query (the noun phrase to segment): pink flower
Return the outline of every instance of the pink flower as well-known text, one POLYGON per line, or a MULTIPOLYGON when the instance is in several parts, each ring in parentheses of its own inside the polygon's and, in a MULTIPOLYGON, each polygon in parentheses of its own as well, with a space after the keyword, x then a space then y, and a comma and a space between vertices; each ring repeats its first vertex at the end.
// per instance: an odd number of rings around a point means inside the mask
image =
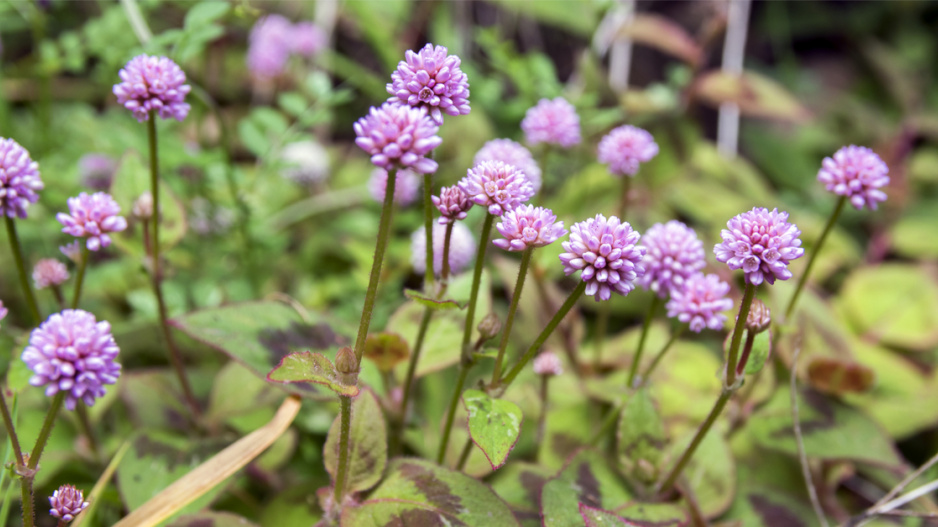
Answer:
POLYGON ((53 517, 58 518, 63 522, 70 522, 90 504, 84 500, 83 493, 71 485, 61 485, 49 499, 51 507, 50 513, 53 517))
POLYGON ((101 192, 90 195, 83 192, 77 197, 67 199, 70 215, 63 213, 56 214, 58 221, 64 225, 62 232, 78 237, 87 238, 86 247, 92 251, 97 251, 110 245, 111 241, 109 233, 122 231, 127 228, 127 221, 119 215, 120 207, 114 199, 108 194, 101 192))
POLYGON ((877 210, 877 203, 886 200, 887 196, 880 188, 886 186, 890 181, 887 165, 869 148, 850 145, 842 148, 835 153, 833 158, 827 157, 823 161, 817 177, 820 182, 824 183, 827 190, 839 195, 848 197, 852 205, 858 210, 866 206, 873 210, 877 210))
POLYGON ((528 248, 545 246, 557 240, 567 232, 564 228, 563 221, 557 222, 556 217, 550 209, 528 205, 522 205, 517 208, 509 211, 502 215, 500 222, 496 224, 496 228, 506 238, 494 240, 493 244, 502 249, 510 251, 522 251, 528 248))
POLYGON ((722 329, 727 317, 722 312, 733 308, 733 301, 727 297, 730 290, 729 285, 714 274, 696 273, 687 279, 681 286, 672 290, 671 298, 666 305, 669 317, 677 317, 682 323, 688 323, 691 330, 698 333, 705 328, 716 330, 722 329))
POLYGON ((80 262, 81 258, 81 246, 79 241, 75 240, 65 245, 59 247, 60 252, 76 264, 80 262))
POLYGON ((469 96, 469 85, 467 77, 460 69, 461 59, 455 55, 448 55, 448 49, 442 46, 434 46, 428 43, 424 48, 417 52, 409 50, 405 53, 405 60, 400 62, 396 71, 392 72, 392 82, 387 85, 387 92, 391 95, 390 102, 425 108, 437 125, 442 125, 442 112, 454 116, 470 113, 469 96))
POLYGON ((468 210, 473 206, 473 202, 469 200, 469 196, 457 186, 441 188, 440 196, 432 196, 431 200, 441 213, 441 218, 438 220, 440 224, 446 224, 457 220, 461 220, 467 217, 468 210))
MULTIPOLYGON (((394 197, 394 203, 399 206, 404 207, 413 203, 417 197, 421 184, 421 177, 409 169, 401 169, 396 172, 396 177, 394 197)), ((380 168, 376 168, 372 171, 369 183, 369 190, 373 199, 379 203, 383 203, 385 197, 388 178, 388 172, 380 168)))
POLYGON ((496 139, 487 142, 475 155, 473 164, 477 165, 485 161, 500 161, 513 166, 522 171, 534 189, 535 193, 539 191, 542 184, 542 176, 541 171, 529 150, 522 145, 509 139, 496 139))
POLYGON ((802 256, 804 252, 799 238, 800 232, 795 224, 788 223, 788 212, 769 211, 765 208, 755 208, 750 211, 737 215, 728 222, 727 227, 720 232, 723 242, 715 246, 714 251, 718 261, 727 263, 730 269, 743 269, 747 283, 758 285, 765 281, 772 285, 776 279, 787 280, 793 276, 787 268, 789 262, 802 256))
POLYGON ((426 114, 425 109, 389 103, 385 103, 379 108, 372 107, 367 115, 359 119, 353 126, 357 136, 356 144, 371 155, 372 164, 385 169, 396 168, 410 168, 417 172, 424 174, 435 172, 438 166, 434 160, 424 157, 441 144, 442 139, 436 135, 438 127, 426 114))
POLYGON ((480 164, 468 170, 467 176, 458 182, 459 188, 465 192, 473 203, 487 207, 490 214, 498 216, 519 206, 530 199, 534 194, 534 190, 531 184, 520 170, 514 166, 496 161, 489 161, 480 164))
POLYGON ((305 57, 311 57, 319 53, 326 45, 326 36, 322 30, 312 22, 304 21, 293 25, 291 33, 291 39, 289 43, 291 51, 305 57))
POLYGON ((38 169, 38 164, 31 159, 29 153, 13 139, 0 138, 0 214, 12 218, 26 218, 29 205, 38 201, 38 191, 44 188, 38 169))
POLYGON ((574 224, 571 228, 569 241, 561 243, 565 252, 559 256, 567 276, 581 270, 581 279, 587 283, 585 294, 591 296, 597 300, 609 300, 613 291, 625 296, 634 288, 634 282, 644 274, 645 270, 641 263, 647 249, 637 245, 641 235, 630 227, 629 223, 620 221, 615 215, 607 220, 603 215, 599 214, 594 218, 574 224))
POLYGON ((658 154, 659 149, 651 134, 643 129, 629 125, 625 125, 614 129, 601 140, 598 147, 598 160, 602 163, 609 165, 610 172, 619 176, 624 175, 633 176, 637 173, 640 163, 648 162, 658 154))
POLYGON ((685 279, 701 270, 705 265, 705 255, 702 242, 698 239, 694 230, 679 221, 672 220, 664 224, 655 224, 644 233, 643 245, 648 251, 642 262, 646 273, 636 282, 643 288, 651 290, 664 299, 672 290, 680 287, 685 279))
POLYGON ((57 286, 62 284, 70 277, 66 267, 61 261, 51 259, 41 259, 35 264, 32 275, 35 285, 37 289, 43 289, 52 286, 57 286))
POLYGON ((574 107, 562 97, 558 97, 552 100, 542 98, 537 105, 527 110, 525 118, 521 121, 521 127, 525 134, 527 142, 532 145, 542 142, 568 148, 581 142, 579 118, 574 107))
MULTIPOLYGON (((450 270, 453 275, 464 271, 475 256, 476 246, 475 241, 469 229, 462 223, 453 223, 453 231, 451 235, 449 256, 450 270)), ((411 248, 412 253, 411 262, 415 272, 422 275, 426 269, 426 231, 421 227, 413 233, 411 239, 412 243, 411 248)), ((433 266, 434 274, 439 277, 442 273, 442 267, 446 226, 438 223, 434 223, 432 231, 434 261, 433 266)))
POLYGON ((132 112, 139 122, 147 121, 151 112, 155 112, 163 119, 174 118, 180 122, 186 117, 191 106, 183 101, 190 90, 190 86, 186 85, 186 75, 176 63, 165 57, 149 56, 144 54, 131 59, 119 73, 122 82, 114 85, 113 92, 117 97, 119 103, 132 112))
POLYGON ((8 312, 8 310, 4 305, 2 301, 0 301, 0 321, 1 321, 7 316, 8 312))
POLYGON ((541 375, 561 375, 563 371, 560 359, 555 354, 550 351, 545 351, 536 356, 533 362, 533 369, 536 374, 541 375))
POLYGON ((289 58, 292 42, 297 37, 289 20, 280 15, 274 14, 259 18, 252 28, 248 39, 249 45, 246 57, 248 69, 255 75, 259 77, 274 77, 282 72, 289 58))

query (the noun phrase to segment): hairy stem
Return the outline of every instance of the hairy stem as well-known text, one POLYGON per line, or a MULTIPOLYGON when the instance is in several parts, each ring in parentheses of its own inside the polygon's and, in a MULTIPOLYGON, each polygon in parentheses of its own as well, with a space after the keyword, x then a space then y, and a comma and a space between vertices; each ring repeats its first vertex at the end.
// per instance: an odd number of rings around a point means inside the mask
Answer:
POLYGON ((23 456, 18 437, 15 430, 15 424, 6 401, 4 393, 4 388, 0 386, 0 412, 2 416, 7 435, 10 439, 11 444, 15 455, 16 464, 23 464, 23 456))
POLYGON ((812 268, 823 244, 830 233, 844 207, 847 200, 846 196, 841 196, 838 201, 836 206, 815 245, 812 250, 805 268, 798 282, 794 293, 790 300, 785 312, 785 320, 787 321, 791 316, 798 299, 803 289, 812 268))
POLYGON ((85 275, 90 254, 86 244, 82 244, 81 246, 75 285, 71 306, 72 309, 77 309, 80 300, 84 278, 85 275))
POLYGON ((20 282, 27 304, 27 306, 33 318, 34 323, 37 327, 42 321, 37 302, 29 280, 14 219, 5 215, 6 227, 9 241, 18 273, 20 282))
POLYGON ((450 221, 446 226, 445 230, 442 260, 442 266, 440 284, 440 289, 438 295, 440 299, 444 295, 448 286, 449 275, 451 271, 450 260, 451 240, 455 222, 450 221))
POLYGON ((500 379, 505 352, 519 303, 527 272, 533 251, 533 247, 529 247, 523 253, 516 284, 511 301, 496 360, 491 381, 493 385, 500 379))
POLYGON ((494 218, 493 215, 486 213, 480 237, 479 249, 476 259, 466 319, 462 344, 463 348, 467 347, 471 340, 472 331, 474 327, 474 320, 482 272, 485 264, 484 259, 494 218))
POLYGON ((339 456, 334 493, 335 504, 340 508, 344 497, 345 488, 349 467, 349 448, 351 417, 351 411, 352 399, 348 396, 340 396, 340 425, 339 448, 339 456))
MULTIPOLYGON (((425 292, 429 292, 434 279, 433 268, 433 255, 434 247, 432 241, 433 228, 432 227, 433 217, 432 190, 432 174, 424 174, 423 189, 424 222, 426 246, 425 255, 426 260, 425 279, 425 292)), ((390 182, 391 175, 390 172, 388 177, 390 182)))
POLYGON ((638 369, 651 323, 661 302, 661 298, 656 294, 654 294, 651 304, 646 314, 639 341, 637 350, 632 362, 627 383, 627 388, 632 388, 638 369))
POLYGON ((40 458, 53 428, 58 414, 66 395, 66 391, 59 391, 53 398, 48 412, 44 421, 35 445, 29 457, 27 468, 28 474, 21 476, 23 521, 25 527, 33 527, 35 520, 35 510, 33 498, 33 483, 35 472, 38 466, 40 458))
POLYGON ((741 302, 739 311, 734 329, 726 364, 726 386, 734 386, 736 379, 736 371, 738 354, 744 328, 745 328, 751 304, 755 293, 755 286, 747 282, 744 296, 741 302))

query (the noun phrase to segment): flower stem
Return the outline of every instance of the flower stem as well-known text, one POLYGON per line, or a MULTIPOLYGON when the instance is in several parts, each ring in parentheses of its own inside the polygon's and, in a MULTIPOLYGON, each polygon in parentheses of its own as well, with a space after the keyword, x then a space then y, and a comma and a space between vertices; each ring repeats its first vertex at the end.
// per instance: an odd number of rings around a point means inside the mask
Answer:
MULTIPOLYGON (((368 285, 359 328, 354 348, 357 364, 360 365, 377 295, 377 290, 384 256, 387 246, 394 205, 393 200, 396 184, 396 170, 392 169, 388 171, 387 185, 380 219, 378 236, 368 285)), ((430 238, 427 239, 429 246, 430 238)))
POLYGON ((89 257, 89 250, 85 244, 81 245, 78 267, 73 297, 71 305, 71 309, 77 309, 82 291, 83 283, 89 257))
POLYGON ((543 441, 545 435, 547 410, 549 402, 548 396, 549 380, 550 375, 541 375, 542 379, 541 380, 540 392, 541 408, 538 418, 536 433, 536 443, 540 445, 543 441))
POLYGON ((352 399, 348 396, 340 396, 340 425, 339 448, 339 458, 336 476, 336 481, 334 491, 334 499, 336 506, 341 507, 344 495, 346 481, 349 469, 349 443, 352 399))
POLYGON ((153 202, 152 219, 152 235, 150 241, 152 257, 152 283, 157 301, 161 330, 169 352, 170 360, 193 416, 197 418, 200 414, 199 407, 185 372, 182 361, 169 327, 167 311, 162 291, 161 284, 162 275, 161 270, 159 230, 160 223, 159 218, 159 178, 158 149, 156 123, 156 113, 151 111, 148 126, 151 190, 153 202))
POLYGON ((89 418, 87 409, 83 402, 78 402, 76 409, 80 426, 88 441, 90 451, 97 461, 99 458, 99 450, 96 438, 89 418))
POLYGON ((609 320, 611 316, 611 307, 609 303, 602 303, 599 307, 594 338, 594 346, 593 369, 598 372, 601 362, 601 358, 608 327, 609 320))
POLYGON ((619 210, 620 217, 624 222, 629 203, 629 197, 632 177, 625 175, 622 178, 621 196, 619 210))
POLYGON ((482 272, 485 264, 484 259, 494 218, 493 215, 486 213, 481 233, 478 253, 476 259, 466 319, 462 344, 463 349, 470 344, 474 324, 474 320, 478 295, 482 272))
POLYGON ((53 398, 50 408, 44 421, 35 445, 30 455, 28 463, 28 468, 34 470, 37 468, 40 458, 45 447, 54 425, 56 417, 61 407, 66 395, 66 391, 59 391, 53 398))
POLYGON ((462 450, 458 461, 456 467, 455 467, 457 471, 462 471, 464 468, 467 462, 472 450, 473 442, 471 437, 468 437, 464 446, 462 450))
POLYGON ((499 386, 503 389, 507 388, 542 346, 582 295, 586 288, 587 283, 581 280, 578 285, 553 317, 545 328, 511 371, 499 382, 499 386))
POLYGON ((799 279, 796 289, 786 309, 785 316, 786 322, 791 316, 795 306, 817 257, 824 242, 828 236, 836 222, 847 200, 846 195, 839 198, 836 206, 818 240, 813 248, 804 271, 799 279))
POLYGON ((39 325, 42 321, 34 293, 30 284, 25 265, 18 235, 16 229, 15 220, 5 215, 6 226, 8 237, 18 271, 20 281, 26 300, 28 308, 34 320, 35 325, 39 325))
POLYGON ((742 354, 736 367, 736 376, 740 378, 743 374, 752 350, 756 334, 754 332, 747 329, 746 334, 746 339, 744 344, 742 354))
POLYGON ((726 370, 726 386, 733 386, 736 381, 736 372, 738 353, 741 342, 743 330, 745 328, 750 308, 755 292, 755 286, 747 281, 745 292, 741 303, 734 330, 727 359, 726 370))
POLYGON ((60 310, 64 310, 66 307, 66 303, 63 295, 61 285, 52 285, 51 287, 54 298, 55 298, 60 310))
MULTIPOLYGON (((433 264, 433 255, 434 247, 432 239, 433 231, 432 225, 433 219, 432 188, 432 174, 424 174, 423 191, 424 220, 426 247, 425 251, 426 255, 425 284, 425 291, 430 292, 430 286, 433 282, 434 273, 433 264)), ((390 185, 391 174, 389 173, 388 177, 390 185)))
POLYGON ((15 429, 15 425, 4 395, 4 388, 0 386, 0 412, 2 416, 7 435, 10 439, 14 453, 16 464, 23 464, 23 456, 20 444, 15 429))
POLYGON ((450 261, 451 240, 455 222, 450 222, 446 225, 444 239, 440 285, 440 290, 438 294, 438 297, 442 298, 446 291, 451 270, 450 261))
POLYGON ((632 362, 627 383, 627 388, 632 388, 634 381, 640 362, 644 347, 652 320, 661 302, 660 297, 655 293, 644 321, 637 350, 632 362))
POLYGON ((523 253, 517 280, 506 321, 494 367, 491 383, 494 384, 499 380, 502 372, 502 365, 507 345, 517 310, 532 254, 534 247, 528 247, 523 253))
POLYGON ((460 362, 458 378, 457 383, 450 401, 444 426, 443 433, 437 455, 437 463, 442 464, 444 460, 458 403, 461 397, 466 378, 471 367, 472 363, 462 358, 460 362))
POLYGON ((672 331, 671 337, 655 357, 652 363, 643 375, 643 383, 646 382, 652 373, 658 365, 666 353, 677 339, 681 336, 686 328, 683 324, 679 329, 672 331))
POLYGON ((21 477, 22 501, 22 514, 24 527, 34 527, 35 517, 33 498, 33 477, 21 477))
POLYGON ((609 410, 599 428, 589 441, 588 445, 593 446, 597 445, 603 436, 605 436, 612 428, 617 421, 620 413, 624 407, 625 400, 609 410))
POLYGON ((426 307, 421 319, 415 344, 413 353, 411 355, 405 380, 402 390, 401 417, 401 423, 406 422, 407 410, 416 369, 425 339, 429 324, 433 315, 433 309, 426 307))

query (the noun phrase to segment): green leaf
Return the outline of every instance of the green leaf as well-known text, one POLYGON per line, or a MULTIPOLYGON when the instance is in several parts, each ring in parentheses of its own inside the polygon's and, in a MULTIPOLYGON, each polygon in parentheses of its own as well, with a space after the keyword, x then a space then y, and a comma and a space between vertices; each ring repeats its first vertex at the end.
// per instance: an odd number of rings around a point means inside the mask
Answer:
POLYGON ((579 512, 585 527, 598 527, 615 526, 628 527, 636 524, 629 522, 613 513, 601 509, 588 506, 580 502, 579 507, 579 512))
MULTIPOLYGON (((542 487, 554 475, 547 469, 538 465, 517 461, 507 465, 494 474, 491 485, 496 494, 508 503, 517 516, 519 512, 525 516, 538 518, 540 514, 540 498, 542 487)), ((541 525, 538 520, 537 525, 541 525)))
POLYGON ((261 130, 257 123, 249 119, 242 119, 238 124, 238 131, 240 140, 249 151, 258 157, 263 156, 270 149, 270 141, 261 130))
POLYGON ((331 361, 320 353, 302 352, 300 353, 293 353, 285 357, 281 361, 266 377, 271 381, 285 383, 311 383, 323 385, 340 395, 355 397, 359 392, 358 385, 345 385, 339 380, 337 372, 331 361))
POLYGON ((277 100, 279 106, 285 110, 289 114, 294 117, 299 117, 304 113, 309 105, 309 103, 303 96, 296 92, 288 92, 279 95, 277 100))
MULTIPOLYGON (((109 192, 121 208, 122 215, 129 216, 135 201, 146 192, 151 192, 150 172, 140 155, 132 151, 123 156, 109 192)), ((174 246, 183 238, 187 228, 184 208, 180 200, 161 180, 158 185, 160 202, 160 249, 165 251, 174 246)), ((130 227, 125 231, 112 237, 115 245, 125 252, 140 258, 144 256, 143 239, 143 231, 138 221, 131 221, 130 227)))
POLYGON ((583 449, 573 456, 559 474, 545 484, 541 494, 543 522, 544 527, 581 525, 584 520, 580 514, 580 505, 598 509, 611 510, 623 505, 632 498, 607 460, 595 451, 583 449))
POLYGON ((746 375, 754 375, 762 369, 770 353, 772 346, 771 330, 766 330, 756 335, 754 339, 753 344, 748 361, 745 367, 745 371, 746 375))
POLYGON ((230 3, 223 1, 203 1, 196 4, 190 9, 186 15, 184 23, 184 28, 188 30, 201 26, 207 25, 223 17, 230 10, 230 3))
POLYGON ((509 454, 517 442, 520 434, 523 417, 521 409, 515 404, 506 400, 493 398, 480 390, 471 389, 464 392, 463 399, 468 415, 468 429, 473 441, 483 452, 494 470, 504 465, 509 454))
MULTIPOLYGON (((349 469, 346 488, 347 492, 357 492, 367 490, 379 482, 387 464, 387 433, 383 412, 371 391, 366 390, 353 400, 349 442, 349 469)), ((341 416, 337 416, 329 431, 323 452, 325 467, 335 482, 338 463, 338 448, 341 416)))
POLYGON ((342 525, 353 525, 357 527, 381 527, 389 525, 415 525, 427 526, 458 525, 473 527, 515 526, 519 525, 508 507, 491 489, 474 479, 464 474, 446 469, 427 461, 412 459, 395 459, 390 465, 387 477, 371 495, 369 499, 354 507, 346 507, 342 513, 342 525))
MULTIPOLYGON (((335 332, 332 325, 314 313, 308 313, 305 319, 295 309, 282 303, 272 302, 251 302, 198 311, 174 319, 169 323, 193 338, 221 351, 247 368, 258 377, 266 380, 269 372, 287 355, 297 350, 322 350, 331 349, 347 344, 346 337, 335 332)), ((316 392, 301 384, 287 388, 290 392, 308 396, 316 392)))
MULTIPOLYGON (((725 512, 731 504, 736 491, 736 465, 728 444, 718 430, 710 431, 701 442, 697 450, 683 471, 682 477, 690 486, 701 510, 705 517, 713 518, 725 512)), ((696 432, 695 429, 679 441, 675 442, 670 450, 672 460, 677 460, 686 449, 696 432)))
POLYGON ((422 306, 437 310, 458 309, 464 309, 467 304, 461 304, 449 299, 438 299, 425 295, 421 292, 409 289, 405 289, 404 294, 407 298, 414 301, 422 306))
POLYGON ((642 388, 629 398, 622 411, 618 429, 618 451, 619 459, 627 473, 646 484, 651 484, 658 479, 663 448, 666 444, 667 440, 663 424, 647 388, 642 388))
POLYGON ((682 527, 688 525, 688 520, 687 513, 678 505, 667 503, 635 503, 613 511, 632 525, 640 526, 651 525, 658 527, 682 527))

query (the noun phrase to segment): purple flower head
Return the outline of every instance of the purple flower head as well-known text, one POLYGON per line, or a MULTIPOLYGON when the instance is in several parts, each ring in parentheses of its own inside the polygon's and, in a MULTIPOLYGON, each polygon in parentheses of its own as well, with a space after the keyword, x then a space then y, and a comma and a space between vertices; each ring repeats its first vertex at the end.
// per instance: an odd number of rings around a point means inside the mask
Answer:
POLYGON ((716 245, 714 249, 717 260, 725 263, 733 270, 743 268, 747 282, 757 286, 765 281, 772 285, 776 279, 787 280, 793 276, 787 268, 789 262, 802 256, 804 252, 799 238, 800 232, 795 224, 788 223, 788 213, 774 209, 770 212, 765 208, 755 208, 750 211, 738 215, 728 221, 727 228, 721 231, 722 243, 716 245))
POLYGON ((851 145, 839 149, 832 158, 828 157, 823 160, 817 179, 824 184, 827 190, 839 195, 848 197, 852 205, 858 210, 866 206, 873 210, 877 210, 877 203, 885 201, 887 197, 885 193, 879 189, 889 183, 888 168, 878 155, 868 148, 851 145))
POLYGON ((4 305, 2 301, 0 301, 0 321, 1 321, 7 316, 8 312, 8 310, 4 305))
POLYGON ((186 117, 191 106, 183 101, 190 90, 190 86, 185 84, 187 76, 176 63, 165 57, 142 55, 132 58, 119 73, 122 82, 114 85, 113 92, 117 97, 119 103, 132 112, 139 122, 148 121, 150 112, 157 112, 160 118, 165 119, 174 118, 180 122, 186 117))
POLYGON ((79 160, 78 164, 81 184, 94 190, 104 191, 109 189, 117 167, 115 160, 105 154, 95 153, 83 155, 79 160))
POLYGON ((646 130, 629 125, 624 125, 614 129, 601 140, 598 147, 598 160, 602 163, 609 165, 610 172, 619 176, 623 175, 634 176, 639 169, 640 163, 648 162, 658 154, 659 149, 652 135, 646 130))
POLYGON ((83 192, 79 196, 68 199, 70 214, 60 213, 56 216, 58 221, 64 225, 62 232, 78 237, 87 237, 86 247, 92 251, 97 251, 110 245, 111 241, 109 233, 123 231, 127 226, 126 220, 120 215, 120 207, 114 199, 108 194, 101 192, 90 195, 83 192))
POLYGON ((442 217, 438 220, 440 224, 446 224, 457 220, 461 220, 466 218, 469 209, 473 206, 473 202, 469 200, 469 196, 461 189, 457 185, 441 188, 440 196, 431 196, 432 203, 439 209, 442 217))
MULTIPOLYGON (((394 197, 394 203, 399 206, 404 207, 413 203, 417 196, 421 186, 421 177, 411 170, 407 169, 396 170, 396 179, 394 197)), ((373 199, 382 204, 385 198, 388 175, 386 170, 380 168, 376 168, 372 171, 369 183, 369 190, 373 199)))
POLYGON ((45 395, 52 396, 63 390, 67 393, 65 401, 66 408, 73 410, 80 399, 88 406, 92 406, 97 398, 105 394, 104 385, 115 383, 120 373, 121 366, 114 361, 120 351, 111 334, 110 324, 105 321, 97 322, 93 314, 80 310, 67 310, 52 315, 32 332, 27 346, 22 354, 22 359, 34 373, 29 382, 34 386, 46 386, 45 395))
POLYGON ((505 213, 496 225, 497 230, 506 238, 494 240, 493 244, 502 249, 510 251, 522 251, 528 248, 545 246, 557 240, 567 232, 562 221, 556 221, 556 217, 550 209, 528 205, 522 205, 505 213))
POLYGON ((27 207, 38 200, 37 191, 42 190, 44 186, 39 173, 38 164, 31 159, 28 152, 13 139, 0 138, 0 214, 12 218, 27 218, 27 207))
POLYGON ((326 37, 324 32, 312 22, 307 21, 299 22, 292 26, 290 43, 290 51, 305 57, 311 57, 319 53, 326 45, 326 37))
POLYGON ((371 155, 372 164, 385 169, 396 168, 410 168, 419 173, 426 174, 435 172, 438 166, 436 162, 424 157, 441 144, 442 139, 436 135, 438 127, 427 115, 425 109, 390 103, 385 103, 379 107, 372 107, 367 115, 359 119, 353 126, 357 136, 355 143, 371 155))
POLYGON ((701 270, 705 265, 705 255, 702 242, 698 239, 694 230, 679 221, 672 220, 664 224, 655 224, 644 233, 643 246, 648 250, 642 262, 646 273, 636 282, 642 287, 656 293, 659 297, 664 298, 674 289, 680 288, 684 280, 701 270))
POLYGON ((722 329, 727 317, 722 312, 731 309, 733 305, 733 301, 727 297, 730 290, 729 285, 714 274, 696 273, 683 282, 682 286, 672 289, 671 297, 666 306, 668 317, 677 317, 679 321, 689 324, 691 330, 698 333, 705 328, 716 330, 722 329))
POLYGON ((442 112, 454 116, 470 113, 469 96, 469 86, 467 76, 460 69, 461 59, 455 55, 448 55, 448 49, 442 46, 434 46, 428 43, 424 48, 417 52, 409 50, 405 53, 405 61, 400 61, 396 71, 392 72, 392 82, 387 85, 387 92, 392 96, 388 102, 405 104, 410 106, 426 108, 437 125, 442 125, 442 112))
POLYGON ((534 194, 533 186, 517 167, 497 161, 486 161, 468 170, 467 176, 458 182, 459 188, 465 192, 473 203, 488 207, 488 212, 493 215, 500 216, 504 213, 515 208, 528 201, 534 194))
POLYGON ((50 514, 54 517, 59 519, 63 522, 68 522, 72 520, 90 504, 84 500, 83 492, 70 485, 61 485, 53 494, 49 499, 51 507, 50 514))
POLYGON ((609 300, 613 291, 625 296, 634 288, 634 282, 645 274, 642 260, 646 253, 646 249, 637 245, 641 235, 631 227, 629 223, 620 221, 615 215, 607 220, 603 215, 599 214, 595 217, 572 225, 569 241, 561 243, 565 252, 559 256, 566 275, 582 270, 581 279, 587 283, 585 294, 592 296, 597 300, 609 300))
POLYGON ((536 374, 541 375, 561 375, 563 372, 561 362, 557 355, 550 351, 544 351, 535 358, 533 362, 533 369, 536 374))
POLYGON ((52 286, 57 286, 62 284, 70 277, 65 264, 55 259, 48 258, 39 260, 35 265, 33 271, 32 276, 37 289, 43 289, 52 286))
POLYGON ((522 171, 534 189, 535 193, 539 191, 542 184, 541 171, 529 150, 522 145, 509 139, 496 139, 487 142, 475 155, 473 163, 477 165, 485 161, 500 161, 516 167, 522 171))
POLYGON ((60 252, 76 264, 80 262, 81 258, 81 246, 79 241, 76 240, 65 245, 59 247, 60 252))
MULTIPOLYGON (((453 223, 453 231, 451 235, 449 256, 450 272, 455 275, 466 269, 475 255, 476 247, 475 241, 469 229, 462 223, 453 223)), ((412 244, 411 248, 412 252, 411 262, 415 272, 422 275, 426 269, 426 236, 425 229, 421 226, 411 237, 412 244)), ((434 223, 432 232, 434 261, 434 274, 439 277, 442 273, 442 266, 446 226, 438 223, 434 223)))
POLYGON ((274 14, 259 18, 252 28, 248 40, 249 45, 246 58, 248 69, 255 75, 259 77, 274 77, 282 72, 289 58, 292 46, 297 37, 294 27, 286 18, 280 15, 274 14))
POLYGON ((552 100, 542 98, 537 105, 527 110, 525 118, 521 121, 521 127, 525 134, 527 143, 534 145, 542 142, 568 148, 581 142, 579 117, 571 104, 560 96, 552 100))

